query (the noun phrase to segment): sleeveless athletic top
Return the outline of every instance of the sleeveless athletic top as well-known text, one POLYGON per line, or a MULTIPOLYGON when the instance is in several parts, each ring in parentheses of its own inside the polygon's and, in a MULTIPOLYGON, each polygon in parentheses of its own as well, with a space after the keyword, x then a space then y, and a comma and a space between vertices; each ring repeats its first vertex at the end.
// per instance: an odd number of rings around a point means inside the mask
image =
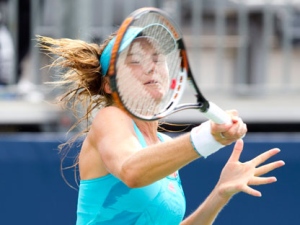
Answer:
MULTIPOLYGON (((81 180, 80 183, 77 210, 77 220, 76 225, 174 225, 178 224, 182 221, 185 211, 185 199, 178 172, 177 172, 152 184, 141 188, 129 188, 120 180, 111 174, 102 177, 89 180, 81 180)), ((134 125, 135 131, 143 148, 147 146, 144 137, 135 124, 134 125)), ((157 133, 160 140, 164 142, 163 134, 157 133)))

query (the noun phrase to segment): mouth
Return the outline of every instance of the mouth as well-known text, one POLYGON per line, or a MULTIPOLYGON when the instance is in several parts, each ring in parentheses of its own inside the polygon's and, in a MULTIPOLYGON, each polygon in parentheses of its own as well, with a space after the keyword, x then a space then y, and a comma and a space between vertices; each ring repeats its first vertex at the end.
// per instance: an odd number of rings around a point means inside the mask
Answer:
POLYGON ((155 85, 159 83, 158 81, 154 80, 150 80, 146 82, 145 81, 144 85, 155 85))

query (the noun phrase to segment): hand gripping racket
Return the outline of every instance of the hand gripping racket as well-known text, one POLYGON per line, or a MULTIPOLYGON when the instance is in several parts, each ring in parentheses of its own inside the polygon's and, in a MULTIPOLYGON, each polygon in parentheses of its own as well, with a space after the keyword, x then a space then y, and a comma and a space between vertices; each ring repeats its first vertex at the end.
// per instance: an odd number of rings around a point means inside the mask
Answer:
POLYGON ((134 116, 143 120, 157 120, 179 111, 187 109, 198 109, 209 119, 219 124, 230 122, 230 117, 220 108, 215 104, 205 99, 197 85, 190 69, 188 59, 183 40, 183 36, 180 30, 177 26, 166 13, 159 9, 150 7, 138 9, 129 15, 122 23, 110 47, 108 53, 110 58, 107 63, 108 71, 104 71, 109 76, 112 93, 115 103, 120 107, 125 109, 134 116), (183 93, 186 82, 190 82, 195 92, 195 103, 178 104, 183 93))

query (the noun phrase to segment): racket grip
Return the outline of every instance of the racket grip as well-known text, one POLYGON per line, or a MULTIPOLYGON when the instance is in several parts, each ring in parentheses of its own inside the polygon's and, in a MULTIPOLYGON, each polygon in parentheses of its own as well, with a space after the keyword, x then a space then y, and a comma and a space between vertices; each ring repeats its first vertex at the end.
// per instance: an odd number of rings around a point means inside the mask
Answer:
POLYGON ((209 107, 207 111, 203 113, 207 118, 218 124, 230 123, 231 121, 231 119, 227 113, 222 109, 212 102, 209 102, 209 107))

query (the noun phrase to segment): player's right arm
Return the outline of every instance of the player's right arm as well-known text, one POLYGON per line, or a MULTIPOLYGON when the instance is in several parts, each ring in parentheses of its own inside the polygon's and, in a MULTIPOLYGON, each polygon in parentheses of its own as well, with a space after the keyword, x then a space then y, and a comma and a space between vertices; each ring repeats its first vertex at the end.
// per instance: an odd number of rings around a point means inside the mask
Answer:
MULTIPOLYGON (((99 153, 102 161, 108 173, 112 173, 130 187, 139 187, 147 185, 165 177, 186 165, 201 156, 195 151, 190 139, 190 134, 188 133, 170 141, 149 145, 147 148, 143 149, 137 138, 134 130, 132 118, 122 110, 116 107, 108 107, 101 110, 96 117, 87 138, 99 153)), ((213 129, 224 129, 224 125, 219 125, 213 129)), ((156 125, 154 125, 155 130, 152 135, 156 135, 156 125)), ((237 123, 231 126, 239 126, 237 123)), ((151 124, 152 122, 146 122, 151 124)))

